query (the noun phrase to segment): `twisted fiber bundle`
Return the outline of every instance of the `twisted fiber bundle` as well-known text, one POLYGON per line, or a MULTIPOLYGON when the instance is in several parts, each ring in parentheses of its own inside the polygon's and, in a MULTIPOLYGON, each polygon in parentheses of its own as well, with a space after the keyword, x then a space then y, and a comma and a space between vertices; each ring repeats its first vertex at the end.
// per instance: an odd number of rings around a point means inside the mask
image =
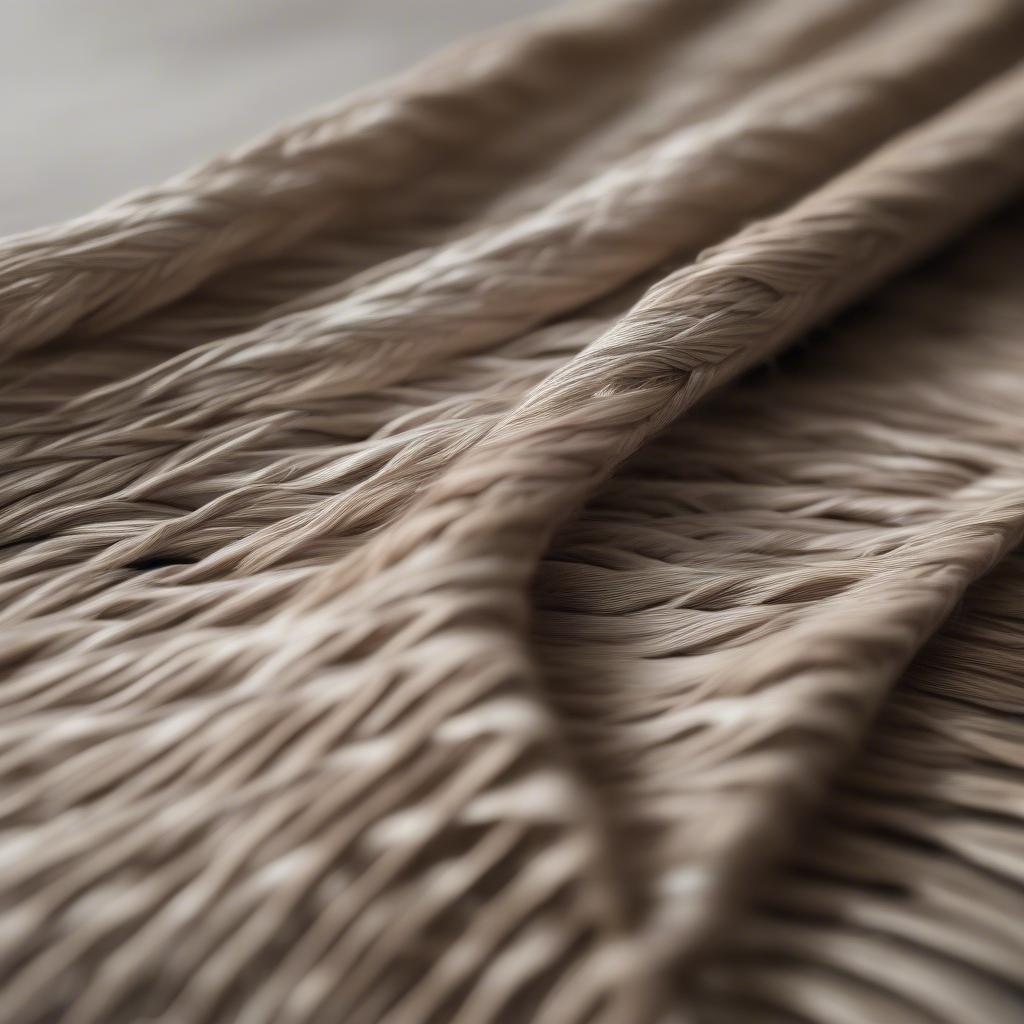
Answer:
POLYGON ((906 281, 885 282, 1008 201, 1024 184, 1024 8, 1011 1, 592 4, 491 36, 239 153, 81 220, 0 245, 0 333, 7 377, 0 389, 0 800, 3 1017, 19 1021, 622 1021, 1014 1021, 1020 1014, 1019 844, 1014 549, 1024 529, 1019 360, 1021 217, 1006 215, 906 281), (880 285, 883 291, 778 369, 742 376, 880 285), (1004 567, 892 687, 973 582, 1006 557, 1004 567))
MULTIPOLYGON (((560 536, 537 577, 534 634, 547 685, 591 786, 599 786, 634 899, 654 917, 687 927, 703 906, 733 895, 752 856, 761 857, 794 812, 828 781, 830 764, 855 740, 936 609, 944 610, 1020 531, 1021 493, 1019 339, 1024 308, 1016 267, 1024 248, 1018 215, 1008 228, 989 229, 964 252, 891 289, 785 373, 756 376, 640 452, 560 536)), ((870 740, 887 752, 853 775, 861 790, 828 802, 829 826, 799 850, 805 873, 764 883, 765 920, 732 930, 735 963, 705 969, 729 1011, 711 1020, 771 1019, 764 1007, 780 1005, 800 1020, 1015 1020, 1024 933, 1012 908, 1019 900, 1018 776, 1012 683, 1019 637, 997 622, 990 650, 965 663, 959 632, 950 632, 953 653, 922 659, 907 681, 944 698, 902 713, 903 696, 887 710, 870 740), (947 767, 946 732, 970 727, 959 747, 982 761, 947 767), (920 852, 913 839, 947 845, 961 862, 920 852), (833 914, 834 948, 815 915, 833 914), (896 835, 877 836, 880 818, 896 835), (959 713, 951 695, 970 702, 959 713)))

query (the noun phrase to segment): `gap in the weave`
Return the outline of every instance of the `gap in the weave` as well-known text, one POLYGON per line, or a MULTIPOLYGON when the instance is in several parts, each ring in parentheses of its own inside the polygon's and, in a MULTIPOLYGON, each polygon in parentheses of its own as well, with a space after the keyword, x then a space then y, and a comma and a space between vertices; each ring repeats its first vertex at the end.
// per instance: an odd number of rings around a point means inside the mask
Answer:
POLYGON ((184 565, 195 564, 197 559, 183 556, 153 556, 128 563, 127 568, 141 572, 149 572, 166 568, 184 565))

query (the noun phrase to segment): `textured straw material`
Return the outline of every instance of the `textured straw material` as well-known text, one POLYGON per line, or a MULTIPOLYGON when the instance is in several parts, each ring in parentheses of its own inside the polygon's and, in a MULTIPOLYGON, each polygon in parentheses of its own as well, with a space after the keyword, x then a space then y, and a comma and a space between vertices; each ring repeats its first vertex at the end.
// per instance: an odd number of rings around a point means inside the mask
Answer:
POLYGON ((18 1024, 335 1024, 1016 1024, 1024 1015, 1024 557, 1024 206, 1024 7, 1017 0, 592 1, 485 36, 250 146, 75 221, 0 241, 0 1019, 18 1024))

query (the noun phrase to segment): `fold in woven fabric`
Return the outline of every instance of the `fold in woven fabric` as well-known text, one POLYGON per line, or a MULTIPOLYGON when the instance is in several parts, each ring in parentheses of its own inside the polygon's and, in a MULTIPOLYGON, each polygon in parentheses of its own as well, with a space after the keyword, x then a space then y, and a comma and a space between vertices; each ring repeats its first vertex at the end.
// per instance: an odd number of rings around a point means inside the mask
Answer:
POLYGON ((1017 546, 1024 529, 1021 215, 1012 202, 1024 184, 1024 9, 1015 1, 769 0, 763 3, 594 2, 493 34, 241 151, 77 221, 0 242, 0 673, 0 903, 4 1018, 19 1021, 476 1022, 1013 1022, 1023 985, 1018 664, 1022 643, 1017 546))

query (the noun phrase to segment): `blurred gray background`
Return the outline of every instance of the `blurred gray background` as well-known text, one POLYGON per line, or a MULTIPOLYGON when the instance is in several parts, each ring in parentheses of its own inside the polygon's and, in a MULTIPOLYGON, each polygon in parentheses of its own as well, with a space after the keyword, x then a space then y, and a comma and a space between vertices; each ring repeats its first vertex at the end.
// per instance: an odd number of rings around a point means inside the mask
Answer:
POLYGON ((0 98, 4 148, 0 182, 0 234, 36 227, 82 213, 122 193, 160 180, 369 82, 401 70, 462 35, 553 6, 553 0, 0 0, 0 62, 6 79, 0 98))

